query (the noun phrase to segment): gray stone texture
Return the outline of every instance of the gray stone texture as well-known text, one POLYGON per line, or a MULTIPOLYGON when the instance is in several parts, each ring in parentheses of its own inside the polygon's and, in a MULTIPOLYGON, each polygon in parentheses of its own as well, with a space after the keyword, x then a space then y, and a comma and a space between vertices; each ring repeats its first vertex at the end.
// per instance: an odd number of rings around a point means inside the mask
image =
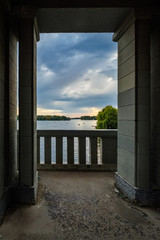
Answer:
POLYGON ((0 200, 0 226, 3 222, 6 211, 7 208, 10 202, 10 196, 9 191, 6 191, 6 192, 0 200))
POLYGON ((150 46, 149 42, 150 36, 150 24, 149 20, 140 18, 134 12, 133 18, 130 16, 127 18, 131 20, 125 22, 125 26, 119 28, 119 29, 115 35, 118 40, 118 109, 119 109, 118 118, 118 174, 127 181, 134 186, 137 187, 147 188, 150 184, 150 151, 150 87, 150 46), (122 33, 122 29, 126 29, 123 34, 122 33), (118 39, 118 31, 120 36, 118 39))
POLYGON ((133 89, 130 89, 126 91, 120 92, 118 95, 118 99, 119 107, 124 106, 130 105, 134 105, 135 103, 135 88, 131 88, 133 89))
POLYGON ((8 108, 6 105, 4 109, 8 109, 8 114, 7 112, 8 117, 9 131, 4 135, 6 135, 8 139, 6 143, 6 149, 9 148, 8 154, 7 157, 8 161, 7 162, 7 174, 8 172, 6 179, 7 179, 7 183, 5 183, 9 186, 14 182, 17 171, 17 39, 14 30, 10 29, 9 34, 9 79, 7 88, 9 88, 9 91, 7 95, 8 97, 8 102, 7 100, 8 108))
POLYGON ((158 189, 149 189, 138 188, 132 185, 124 179, 117 173, 115 174, 116 180, 116 185, 130 200, 139 205, 144 206, 159 206, 160 200, 160 190, 158 189))
POLYGON ((0 4, 0 50, 0 90, 0 129, 0 199, 2 198, 4 191, 4 160, 5 162, 4 155, 4 121, 5 123, 4 114, 4 92, 5 76, 4 72, 5 72, 4 66, 5 58, 5 41, 4 30, 5 32, 4 26, 5 22, 4 15, 4 10, 2 6, 2 4, 0 4))
POLYGON ((19 130, 19 149, 20 171, 20 186, 26 186, 30 187, 34 185, 34 181, 37 169, 37 133, 36 118, 37 100, 36 73, 37 70, 36 65, 37 61, 36 46, 36 40, 37 42, 35 31, 35 26, 34 15, 29 18, 25 18, 21 19, 20 26, 19 49, 20 62, 19 71, 20 83, 19 87, 20 91, 20 100, 19 113, 20 117, 19 130))
POLYGON ((151 176, 152 184, 156 187, 160 187, 160 124, 160 73, 160 31, 159 27, 160 19, 156 19, 153 23, 151 35, 151 176))
POLYGON ((113 137, 111 138, 102 138, 102 158, 103 164, 117 164, 117 138, 113 137))
POLYGON ((11 17, 8 21, 5 16, 5 9, 1 2, 0 5, 0 198, 2 197, 6 187, 10 185, 14 181, 17 169, 17 41, 14 26, 14 21, 11 17))
POLYGON ((1 0, 0 5, 0 224, 1 224, 8 205, 10 200, 10 195, 8 190, 10 185, 12 185, 15 180, 16 175, 17 171, 17 41, 15 27, 14 29, 15 24, 14 19, 5 15, 6 14, 6 10, 1 0))

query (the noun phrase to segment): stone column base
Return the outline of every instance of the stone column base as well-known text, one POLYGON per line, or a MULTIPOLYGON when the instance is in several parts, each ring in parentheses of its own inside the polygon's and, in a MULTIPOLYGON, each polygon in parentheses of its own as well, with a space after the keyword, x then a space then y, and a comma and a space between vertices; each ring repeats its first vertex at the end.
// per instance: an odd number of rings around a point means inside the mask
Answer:
POLYGON ((37 197, 38 183, 38 172, 37 172, 34 186, 29 187, 25 186, 14 186, 10 187, 10 195, 11 203, 17 203, 15 204, 19 203, 30 204, 35 204, 36 202, 37 197))
POLYGON ((3 222, 3 220, 8 206, 14 204, 22 204, 20 203, 27 204, 35 204, 37 199, 38 181, 38 173, 35 180, 35 182, 34 186, 30 187, 20 186, 17 184, 16 184, 13 186, 8 187, 8 188, 0 201, 0 226, 3 222))
POLYGON ((132 201, 133 201, 140 205, 147 206, 159 206, 160 204, 160 189, 144 189, 135 187, 129 183, 124 179, 117 173, 115 175, 116 180, 116 184, 117 188, 119 188, 126 197, 132 201))
POLYGON ((8 206, 10 201, 9 190, 9 188, 3 196, 1 200, 0 201, 0 226, 3 222, 4 216, 5 216, 6 210, 8 206))

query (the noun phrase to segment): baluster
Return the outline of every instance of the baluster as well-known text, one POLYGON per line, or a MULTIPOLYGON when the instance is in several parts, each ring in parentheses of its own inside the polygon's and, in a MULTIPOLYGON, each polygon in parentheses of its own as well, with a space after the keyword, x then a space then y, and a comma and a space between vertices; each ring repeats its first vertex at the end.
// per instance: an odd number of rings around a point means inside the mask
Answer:
POLYGON ((37 164, 40 164, 40 137, 37 137, 37 164))
POLYGON ((68 137, 67 140, 67 158, 68 164, 74 164, 74 138, 72 137, 68 137))
POLYGON ((79 137, 79 164, 86 164, 86 138, 84 137, 79 137))
POLYGON ((63 148, 62 137, 56 137, 56 164, 62 164, 63 157, 62 152, 63 148))
POLYGON ((102 139, 103 138, 99 137, 97 139, 97 150, 98 160, 98 164, 102 164, 102 139))
POLYGON ((45 164, 51 164, 51 137, 45 137, 45 164))
POLYGON ((91 164, 97 164, 97 139, 95 136, 94 138, 92 137, 88 140, 90 140, 90 152, 91 164))
POLYGON ((102 138, 102 163, 105 164, 111 164, 116 163, 117 157, 117 143, 116 139, 111 137, 106 137, 108 138, 102 138))

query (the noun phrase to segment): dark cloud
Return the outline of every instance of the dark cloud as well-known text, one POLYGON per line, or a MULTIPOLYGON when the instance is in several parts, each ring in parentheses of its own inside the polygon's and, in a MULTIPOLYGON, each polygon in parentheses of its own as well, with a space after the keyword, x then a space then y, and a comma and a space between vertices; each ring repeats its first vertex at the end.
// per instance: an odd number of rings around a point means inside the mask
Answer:
POLYGON ((82 108, 101 108, 108 104, 116 105, 116 89, 117 85, 116 80, 116 66, 117 62, 116 57, 116 44, 111 41, 111 34, 96 34, 98 33, 90 34, 76 34, 45 34, 41 35, 41 40, 38 46, 38 108, 59 110, 69 114, 73 112, 77 112, 82 111, 82 108))
MULTIPOLYGON (((41 35, 41 40, 39 48, 40 50, 38 55, 39 57, 39 65, 43 64, 45 58, 46 61, 45 61, 48 67, 53 69, 55 71, 62 71, 70 65, 72 58, 78 54, 80 54, 84 53, 94 55, 94 59, 105 56, 107 52, 108 53, 115 51, 115 46, 116 44, 112 42, 111 38, 111 34, 100 34, 96 33, 92 34, 86 34, 82 33, 84 34, 55 34, 56 37, 50 37, 50 36, 46 34, 46 36, 41 35)), ((54 36, 54 34, 51 35, 54 36)))

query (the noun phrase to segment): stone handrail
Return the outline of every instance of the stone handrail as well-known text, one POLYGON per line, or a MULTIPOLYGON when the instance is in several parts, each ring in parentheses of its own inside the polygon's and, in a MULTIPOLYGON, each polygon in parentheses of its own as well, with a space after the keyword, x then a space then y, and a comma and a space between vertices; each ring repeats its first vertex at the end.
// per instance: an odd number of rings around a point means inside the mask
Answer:
POLYGON ((95 171, 104 170, 109 170, 113 171, 116 170, 117 162, 117 130, 37 130, 37 158, 38 170, 97 170, 95 171), (54 163, 52 160, 54 153, 55 157, 54 163), (54 144, 52 140, 52 139, 54 139, 54 144), (63 158, 65 154, 65 159, 63 158))

